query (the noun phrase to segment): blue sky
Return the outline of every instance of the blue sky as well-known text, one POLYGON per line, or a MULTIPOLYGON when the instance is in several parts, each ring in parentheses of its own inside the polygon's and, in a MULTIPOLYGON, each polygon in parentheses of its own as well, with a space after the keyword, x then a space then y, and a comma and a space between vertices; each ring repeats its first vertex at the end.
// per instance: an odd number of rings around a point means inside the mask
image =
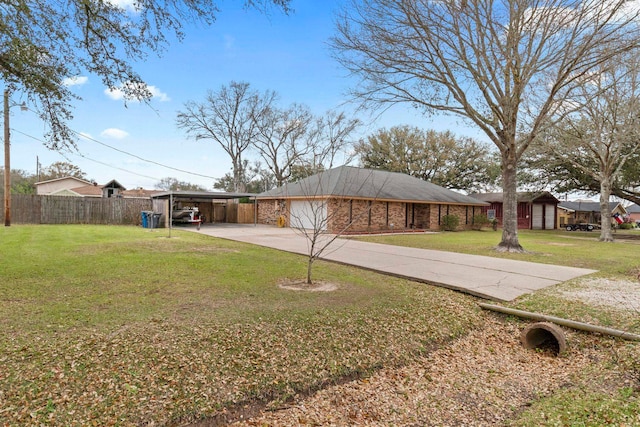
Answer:
MULTIPOLYGON (((354 83, 331 57, 327 42, 334 33, 334 14, 343 4, 345 0, 292 0, 293 13, 287 16, 275 10, 269 16, 241 8, 240 2, 220 2, 222 11, 213 27, 195 26, 187 29, 183 43, 173 42, 160 58, 151 53, 146 61, 136 64, 137 70, 156 94, 149 105, 130 102, 125 103, 113 93, 107 93, 99 78, 90 75, 82 76, 72 88, 83 99, 74 104, 74 118, 70 125, 74 131, 90 136, 93 140, 81 138, 78 142, 78 152, 61 154, 47 149, 42 143, 44 128, 33 113, 15 108, 11 109, 12 147, 11 168, 36 173, 36 156, 44 167, 56 161, 70 161, 78 166, 92 179, 102 184, 114 178, 127 188, 153 188, 160 179, 170 176, 212 189, 214 180, 230 171, 231 163, 223 150, 212 142, 188 139, 183 131, 174 126, 176 114, 188 100, 203 100, 208 90, 216 90, 231 81, 247 81, 258 91, 273 90, 280 94, 280 105, 284 107, 294 102, 308 105, 314 113, 320 115, 330 109, 353 111, 355 104, 346 104, 348 87, 354 83), (141 160, 147 160, 194 173, 184 173, 141 160), (131 156, 109 148, 102 144, 136 155, 131 156)), ((449 129, 461 135, 470 133, 464 128, 457 128, 454 119, 421 117, 410 106, 394 108, 378 116, 359 114, 365 124, 359 136, 366 136, 381 127, 408 124, 440 130, 449 129)))

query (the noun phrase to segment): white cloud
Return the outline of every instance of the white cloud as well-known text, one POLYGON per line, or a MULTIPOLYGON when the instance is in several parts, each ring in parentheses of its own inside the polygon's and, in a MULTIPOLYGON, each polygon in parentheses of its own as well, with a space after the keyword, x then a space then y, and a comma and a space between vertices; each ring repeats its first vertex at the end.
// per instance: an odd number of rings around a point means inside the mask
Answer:
POLYGON ((88 77, 84 76, 74 76, 76 77, 65 78, 62 83, 66 86, 70 87, 71 86, 78 86, 86 84, 88 81, 88 77))
POLYGON ((107 0, 107 2, 124 10, 128 10, 133 12, 137 12, 139 10, 138 9, 135 4, 135 0, 107 0))
POLYGON ((151 92, 153 99, 157 99, 161 102, 165 102, 170 101, 170 99, 167 94, 163 92, 158 88, 154 86, 148 86, 147 89, 151 92))
POLYGON ((122 139, 126 138, 129 134, 125 131, 120 129, 114 128, 108 128, 101 132, 100 136, 115 139, 122 139))
MULTIPOLYGON (((137 84, 144 85, 144 83, 135 83, 129 82, 119 87, 110 89, 110 88, 105 89, 104 92, 108 97, 114 100, 138 101, 139 100, 127 97, 122 89, 124 85, 132 86, 137 84)), ((152 99, 156 99, 162 102, 166 102, 171 100, 168 95, 155 86, 147 85, 145 90, 148 90, 152 97, 152 99)))

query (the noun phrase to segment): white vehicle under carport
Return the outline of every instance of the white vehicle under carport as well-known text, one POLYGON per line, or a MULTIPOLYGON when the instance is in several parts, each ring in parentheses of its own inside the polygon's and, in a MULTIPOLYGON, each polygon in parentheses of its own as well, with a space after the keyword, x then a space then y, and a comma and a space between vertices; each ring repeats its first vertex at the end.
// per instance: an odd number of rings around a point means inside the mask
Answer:
POLYGON ((203 221, 203 217, 201 216, 197 207, 185 207, 185 208, 174 210, 172 212, 172 220, 173 224, 183 224, 187 225, 192 224, 196 224, 199 230, 201 224, 203 221))

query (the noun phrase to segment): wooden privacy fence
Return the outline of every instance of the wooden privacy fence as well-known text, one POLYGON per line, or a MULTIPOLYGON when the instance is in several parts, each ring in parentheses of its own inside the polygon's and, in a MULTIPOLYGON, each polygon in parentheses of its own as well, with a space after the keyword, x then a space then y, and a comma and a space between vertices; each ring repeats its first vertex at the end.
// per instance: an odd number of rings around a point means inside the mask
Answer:
MULTIPOLYGON (((101 198, 92 198, 61 196, 31 195, 11 195, 11 222, 26 224, 104 224, 127 225, 139 225, 141 221, 141 211, 151 211, 153 208, 151 199, 101 198)), ((4 210, 1 211, 0 216, 4 222, 4 210)))
POLYGON ((237 213, 237 223, 244 223, 242 224, 250 223, 254 223, 255 214, 255 207, 253 203, 240 203, 242 204, 237 204, 238 208, 237 213))

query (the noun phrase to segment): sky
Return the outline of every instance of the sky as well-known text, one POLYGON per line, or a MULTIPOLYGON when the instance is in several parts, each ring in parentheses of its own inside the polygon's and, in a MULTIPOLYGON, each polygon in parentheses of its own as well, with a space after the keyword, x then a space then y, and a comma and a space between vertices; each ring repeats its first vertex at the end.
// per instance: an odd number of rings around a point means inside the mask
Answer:
MULTIPOLYGON (((227 154, 215 142, 190 139, 175 123, 177 113, 189 101, 203 101, 209 89, 215 91, 233 81, 247 81, 257 91, 273 90, 280 95, 279 105, 284 108, 295 102, 308 105, 314 114, 321 115, 331 109, 345 111, 362 120, 364 124, 356 137, 365 137, 380 128, 404 124, 414 125, 425 129, 450 130, 459 135, 476 136, 473 132, 457 123, 454 118, 424 117, 409 105, 396 107, 384 112, 354 114, 357 105, 348 98, 348 89, 356 82, 331 56, 328 41, 335 32, 335 14, 344 4, 346 0, 291 0, 293 12, 287 16, 276 9, 266 15, 254 10, 244 10, 240 1, 220 1, 221 12, 212 26, 196 25, 187 27, 185 41, 172 43, 160 58, 152 52, 145 61, 133 64, 155 95, 149 104, 123 101, 117 92, 108 92, 97 76, 85 75, 69 81, 70 88, 83 99, 74 102, 74 117, 69 126, 76 132, 89 138, 79 138, 77 151, 64 153, 48 150, 43 144, 45 128, 33 112, 11 108, 11 168, 36 174, 37 160, 44 168, 57 161, 69 162, 81 168, 88 179, 103 185, 114 178, 127 189, 140 188, 153 189, 162 178, 171 177, 212 189, 214 181, 231 171, 231 162, 227 154)), ((257 155, 249 154, 246 158, 257 159, 257 155)))

